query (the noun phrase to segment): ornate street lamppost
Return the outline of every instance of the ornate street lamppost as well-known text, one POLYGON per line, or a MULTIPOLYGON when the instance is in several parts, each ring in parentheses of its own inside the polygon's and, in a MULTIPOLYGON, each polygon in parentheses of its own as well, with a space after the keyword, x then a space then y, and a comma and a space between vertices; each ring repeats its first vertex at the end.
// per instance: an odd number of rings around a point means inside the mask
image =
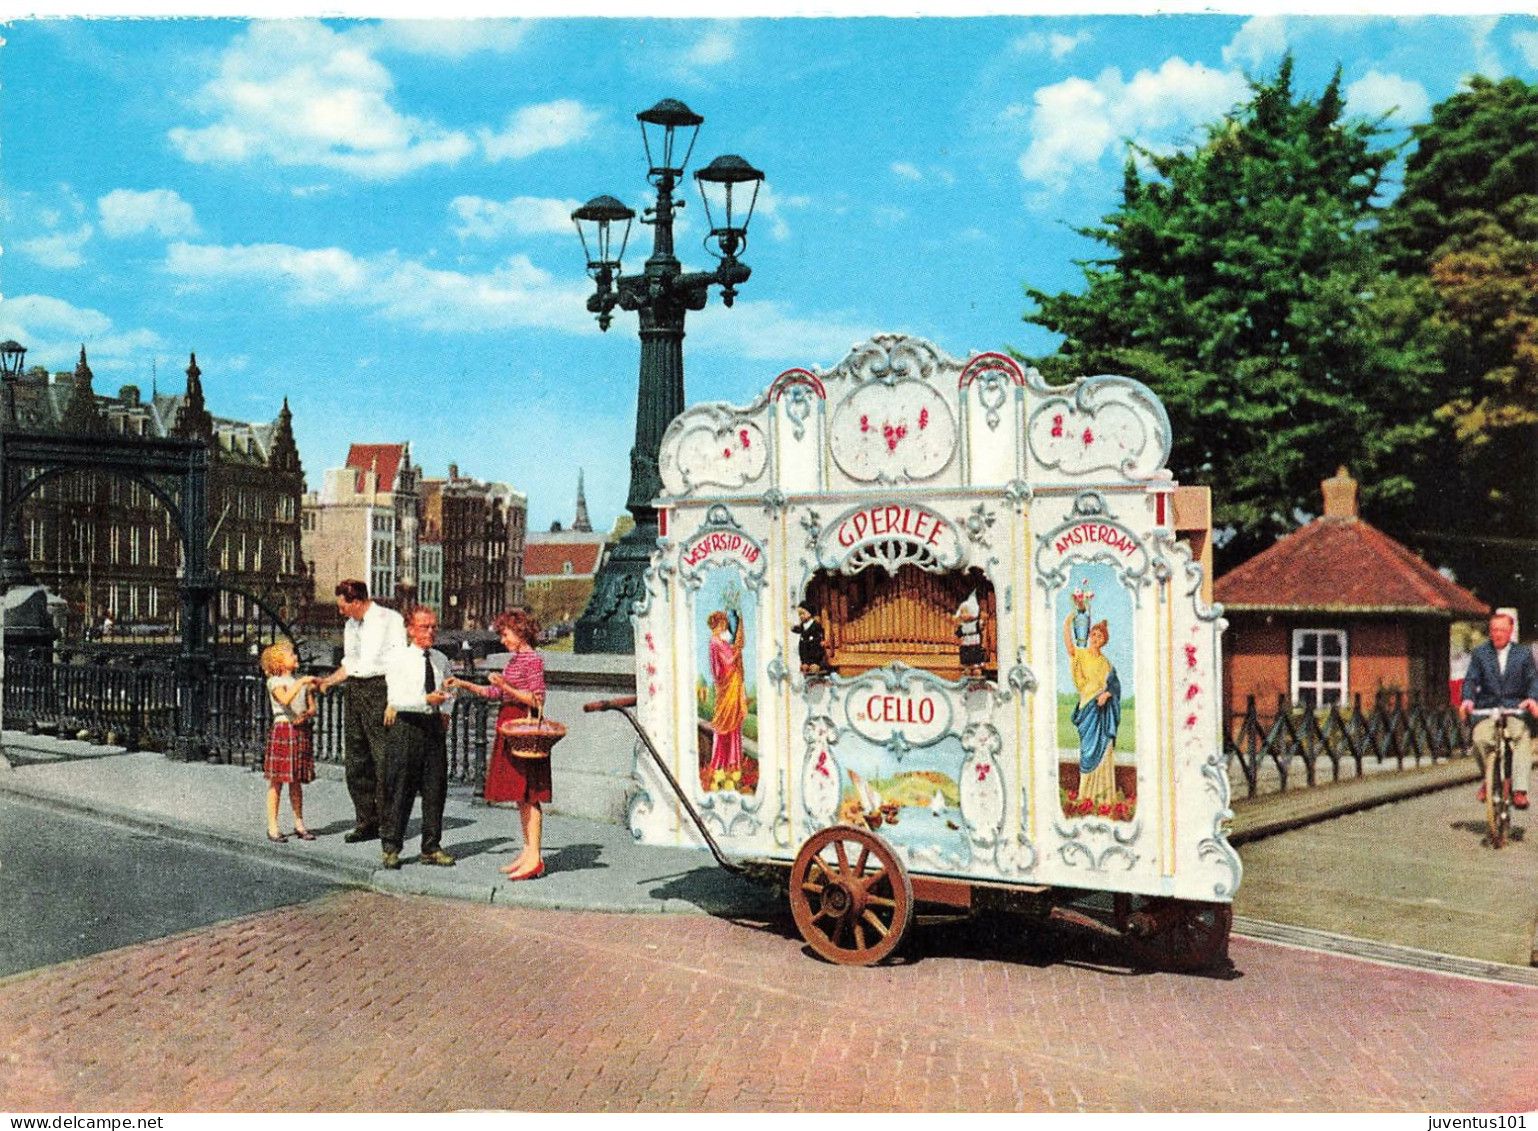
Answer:
MULTIPOLYGON (((20 515, 4 514, 0 519, 0 593, 14 587, 36 585, 36 580, 28 565, 21 537, 20 515)), ((27 349, 14 339, 0 343, 0 380, 3 384, 3 404, 4 418, 0 422, 0 469, 5 468, 3 431, 19 428, 16 397, 16 384, 19 379, 27 349)), ((0 492, 8 494, 10 483, 0 481, 0 492)))
POLYGON ((2 423, 4 427, 13 427, 17 425, 16 404, 16 382, 19 378, 27 349, 15 340, 7 340, 0 344, 0 378, 4 385, 4 405, 5 417, 2 423))
POLYGON ((622 275, 621 260, 635 213, 613 196, 597 196, 572 213, 596 287, 586 304, 606 331, 615 307, 638 313, 641 344, 635 442, 630 456, 631 474, 627 505, 636 526, 618 542, 596 578, 593 594, 576 626, 574 646, 578 653, 622 653, 634 650, 631 610, 643 592, 643 577, 659 534, 654 501, 661 489, 658 461, 662 437, 669 423, 685 408, 682 349, 686 311, 704 309, 710 286, 720 286, 723 305, 732 306, 739 285, 748 279, 752 270, 737 257, 746 247, 746 232, 764 174, 737 155, 722 155, 694 174, 705 205, 708 228, 704 246, 719 260, 713 272, 685 272, 673 251, 673 218, 686 201, 673 198, 703 119, 678 100, 666 99, 638 114, 656 202, 641 219, 653 227, 653 250, 640 274, 622 275), (615 226, 622 223, 615 252, 615 226))

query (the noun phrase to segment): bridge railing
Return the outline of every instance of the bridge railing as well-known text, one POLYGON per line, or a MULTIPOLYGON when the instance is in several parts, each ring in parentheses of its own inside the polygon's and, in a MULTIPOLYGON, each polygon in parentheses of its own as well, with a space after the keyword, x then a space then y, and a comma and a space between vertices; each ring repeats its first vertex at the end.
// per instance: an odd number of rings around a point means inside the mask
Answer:
MULTIPOLYGON (((172 664, 149 660, 79 663, 22 657, 7 657, 3 707, 5 726, 126 746, 130 749, 173 752, 193 746, 211 761, 261 769, 271 722, 271 709, 264 678, 248 664, 216 665, 208 683, 208 717, 202 731, 189 743, 176 733, 183 691, 172 664)), ((455 697, 447 734, 450 783, 481 785, 494 732, 496 703, 476 696, 455 697)), ((345 694, 335 691, 318 697, 313 725, 317 762, 344 764, 345 694)))
POLYGON ((1451 704, 1428 705, 1397 691, 1376 694, 1371 707, 1365 707, 1360 693, 1349 703, 1314 707, 1292 703, 1280 695, 1272 713, 1261 713, 1253 696, 1248 697, 1245 712, 1232 716, 1223 740, 1236 797, 1250 797, 1305 788, 1368 774, 1397 771, 1469 755, 1469 730, 1451 704))

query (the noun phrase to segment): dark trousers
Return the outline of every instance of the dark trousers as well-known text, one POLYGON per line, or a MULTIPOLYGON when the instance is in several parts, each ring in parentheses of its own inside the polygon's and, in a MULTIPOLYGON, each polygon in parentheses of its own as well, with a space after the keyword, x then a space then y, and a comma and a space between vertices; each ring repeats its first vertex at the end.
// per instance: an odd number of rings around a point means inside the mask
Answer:
POLYGON ((440 849, 447 784, 447 755, 443 722, 437 714, 403 712, 398 714, 394 725, 387 728, 387 754, 385 775, 386 805, 380 829, 382 851, 399 853, 412 809, 419 792, 422 799, 421 851, 425 854, 440 849))
POLYGON ((346 784, 355 809, 356 828, 371 832, 378 830, 384 809, 384 784, 386 749, 386 730, 383 719, 387 698, 386 680, 381 677, 349 678, 344 682, 345 700, 344 762, 346 784))

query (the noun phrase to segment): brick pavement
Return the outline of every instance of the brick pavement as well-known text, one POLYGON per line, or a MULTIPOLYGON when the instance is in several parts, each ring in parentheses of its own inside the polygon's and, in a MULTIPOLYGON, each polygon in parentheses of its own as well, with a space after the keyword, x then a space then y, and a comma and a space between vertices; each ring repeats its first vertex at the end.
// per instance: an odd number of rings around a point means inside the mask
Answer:
POLYGON ((912 961, 873 969, 833 967, 807 957, 788 923, 750 924, 700 916, 628 916, 530 910, 351 891, 0 981, 0 1094, 11 1111, 520 1110, 556 1111, 1027 1110, 1060 1111, 1500 1111, 1538 1107, 1538 1082, 1502 1080, 1493 1065, 1532 1063, 1538 989, 1463 979, 1236 938, 1233 978, 1133 974, 1089 950, 1070 948, 1067 961, 1043 962, 1017 941, 984 942, 979 927, 919 927, 912 961))

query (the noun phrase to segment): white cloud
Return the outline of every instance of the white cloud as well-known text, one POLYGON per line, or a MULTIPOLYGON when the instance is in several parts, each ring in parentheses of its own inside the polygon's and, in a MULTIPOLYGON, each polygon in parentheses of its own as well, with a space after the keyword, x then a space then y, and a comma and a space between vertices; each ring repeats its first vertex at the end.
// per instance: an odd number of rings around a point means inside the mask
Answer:
POLYGON ((737 55, 735 27, 729 25, 711 25, 685 54, 685 63, 692 67, 716 67, 732 61, 737 55))
POLYGON ((1485 15, 1470 20, 1475 58, 1473 70, 1478 73, 1493 77, 1502 75, 1507 69, 1502 62, 1498 51, 1492 42, 1493 34, 1499 22, 1499 16, 1485 15))
POLYGON ((769 236, 777 242, 784 242, 791 237, 791 229, 786 213, 811 207, 813 199, 803 194, 780 195, 769 181, 761 184, 755 204, 749 232, 750 237, 762 234, 767 223, 769 236))
POLYGON ((1288 48, 1288 28, 1286 20, 1280 16, 1255 16, 1245 21, 1233 38, 1223 49, 1223 58, 1226 63, 1247 68, 1254 74, 1283 56, 1288 48))
POLYGON ((505 201, 496 201, 469 195, 462 195, 453 199, 448 207, 461 221, 452 231, 461 239, 493 239, 507 234, 532 235, 557 233, 568 236, 574 235, 571 213, 580 206, 581 201, 521 196, 505 201))
POLYGON ((1512 45, 1519 51, 1528 67, 1533 68, 1538 68, 1538 32, 1517 32, 1511 36, 1512 45))
POLYGON ((1034 32, 1016 38, 1011 44, 1012 50, 1022 54, 1045 54, 1054 59, 1060 59, 1066 56, 1091 39, 1090 33, 1083 31, 1069 35, 1061 32, 1045 33, 1034 32))
POLYGON ((83 342, 94 369, 99 362, 114 364, 142 361, 145 354, 164 349, 163 342, 155 332, 146 329, 122 330, 115 328, 110 317, 98 310, 77 307, 63 300, 40 294, 8 296, 0 306, 0 338, 17 340, 28 348, 28 364, 40 364, 51 370, 72 369, 83 342))
POLYGON ((558 99, 550 102, 519 108, 508 115, 505 128, 498 134, 484 128, 478 133, 487 158, 492 161, 524 158, 535 153, 576 143, 590 135, 600 116, 574 99, 558 99))
POLYGON ((718 352, 747 360, 792 361, 803 364, 809 359, 823 358, 835 362, 842 359, 854 344, 869 338, 874 331, 869 325, 831 319, 811 319, 795 317, 779 302, 746 300, 740 296, 730 311, 713 302, 702 315, 691 315, 688 331, 691 347, 704 352, 718 352))
POLYGON ((515 327, 533 327, 575 333, 591 329, 591 316, 584 310, 588 284, 581 278, 558 281, 523 255, 510 256, 490 272, 475 274, 431 268, 393 253, 363 258, 339 248, 309 249, 280 244, 217 246, 178 242, 169 246, 164 268, 193 288, 245 284, 283 291, 291 301, 309 306, 344 305, 375 312, 387 318, 430 331, 482 331, 515 327))
POLYGON ((480 51, 507 52, 517 49, 525 39, 530 25, 525 21, 498 19, 391 19, 359 28, 354 33, 356 38, 371 42, 381 49, 459 60, 480 51))
POLYGON ((1402 126, 1426 119, 1430 108, 1430 99, 1424 87, 1419 83, 1395 74, 1385 74, 1373 69, 1348 85, 1345 90, 1348 111, 1374 118, 1392 112, 1402 126))
POLYGON ((11 246, 47 268, 68 269, 81 266, 85 261, 81 250, 94 232, 90 224, 83 224, 72 231, 54 232, 47 235, 14 241, 11 246))
POLYGON ((464 134, 400 112, 391 104, 395 86, 388 70, 370 55, 368 38, 335 31, 316 21, 286 20, 255 22, 222 53, 218 74, 199 91, 198 102, 213 121, 203 127, 175 127, 167 133, 175 148, 190 162, 222 164, 268 161, 285 166, 321 166, 368 178, 392 178, 429 165, 455 163, 473 150, 473 142, 464 134))
POLYGON ((163 237, 196 235, 199 230, 192 207, 173 190, 159 189, 140 191, 117 188, 97 201, 103 233, 111 238, 121 238, 153 231, 163 237))
POLYGON ((1171 57, 1156 71, 1142 70, 1126 81, 1118 68, 1107 68, 1092 81, 1077 76, 1037 89, 1029 118, 1031 142, 1017 160, 1022 176, 1060 192, 1080 167, 1095 165, 1124 137, 1155 148, 1177 137, 1180 131, 1232 108, 1247 88, 1242 76, 1171 57))
POLYGON ((923 179, 923 175, 915 166, 908 162, 894 162, 891 166, 891 171, 898 177, 909 180, 918 181, 923 179))

